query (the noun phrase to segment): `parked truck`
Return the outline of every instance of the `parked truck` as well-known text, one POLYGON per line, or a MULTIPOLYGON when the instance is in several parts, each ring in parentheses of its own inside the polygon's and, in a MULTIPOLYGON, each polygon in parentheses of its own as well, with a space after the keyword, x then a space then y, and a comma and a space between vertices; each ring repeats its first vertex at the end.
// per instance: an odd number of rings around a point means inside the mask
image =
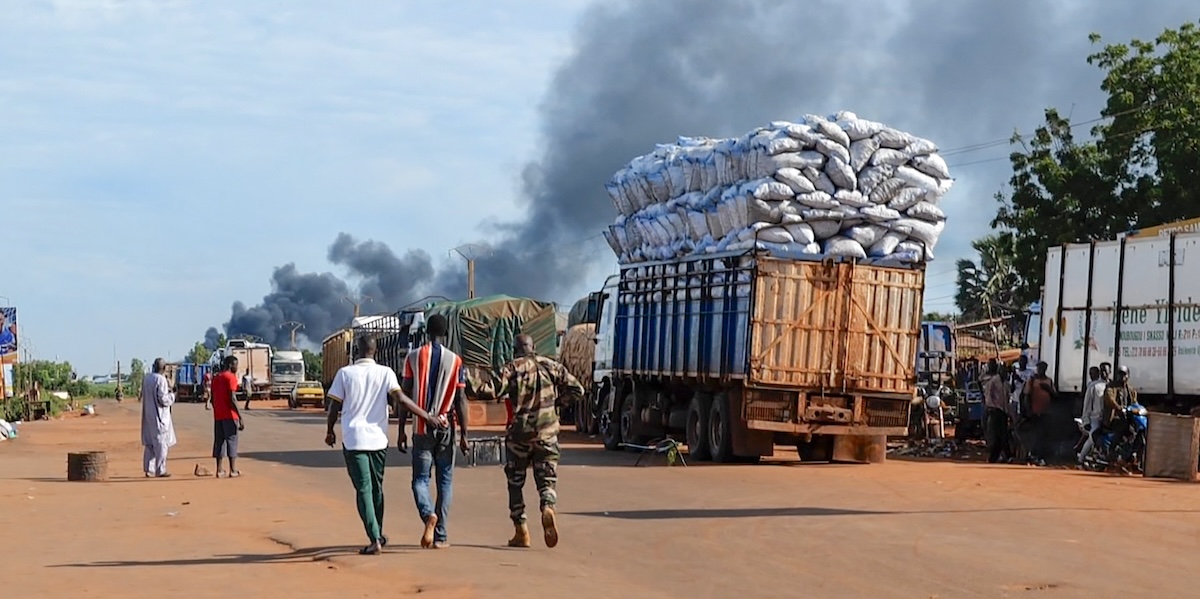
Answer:
POLYGON ((219 348, 214 352, 210 362, 215 368, 219 369, 219 365, 225 356, 231 355, 238 358, 238 373, 239 389, 242 394, 249 392, 252 399, 266 399, 270 396, 271 388, 271 363, 272 349, 270 345, 252 342, 242 339, 230 339, 225 347, 219 348), (243 377, 248 370, 251 374, 252 380, 251 390, 245 389, 242 383, 243 377))
POLYGON ((204 381, 205 375, 211 372, 211 365, 207 363, 198 364, 190 362, 178 363, 175 382, 177 400, 187 402, 198 402, 204 400, 204 381))
POLYGON ((287 399, 291 398, 296 385, 305 380, 305 368, 303 352, 293 350, 275 350, 271 356, 270 377, 270 398, 275 399, 287 399))
POLYGON ((1200 234, 1186 226, 1195 220, 1145 231, 1138 231, 1115 240, 1068 244, 1048 249, 1045 267, 1045 281, 1041 301, 1031 306, 1026 323, 1026 336, 1031 363, 1047 362, 1047 373, 1060 392, 1076 399, 1076 411, 1086 382, 1088 368, 1108 361, 1115 368, 1127 365, 1141 404, 1184 413, 1200 404, 1200 261, 1200 234))
POLYGON ((886 435, 906 435, 910 404, 915 396, 915 364, 922 311, 925 267, 886 261, 823 259, 811 255, 751 252, 716 254, 676 261, 625 265, 589 301, 587 321, 596 323, 596 342, 591 397, 606 449, 616 450, 626 444, 644 444, 668 435, 683 433, 693 459, 731 462, 773 456, 775 444, 794 445, 803 460, 883 461, 886 435))

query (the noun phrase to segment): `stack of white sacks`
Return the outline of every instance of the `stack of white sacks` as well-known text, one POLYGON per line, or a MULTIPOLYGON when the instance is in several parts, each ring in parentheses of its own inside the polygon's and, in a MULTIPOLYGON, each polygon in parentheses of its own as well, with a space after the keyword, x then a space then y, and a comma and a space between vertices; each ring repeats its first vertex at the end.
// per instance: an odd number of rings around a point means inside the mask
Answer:
POLYGON ((635 158, 605 185, 620 214, 605 236, 621 264, 675 259, 693 255, 756 248, 776 252, 868 258, 886 258, 915 263, 934 259, 932 252, 945 225, 945 213, 937 206, 953 184, 945 162, 934 143, 857 116, 847 111, 825 118, 808 114, 798 123, 778 121, 735 139, 680 138, 676 144, 659 145, 653 153, 635 158))

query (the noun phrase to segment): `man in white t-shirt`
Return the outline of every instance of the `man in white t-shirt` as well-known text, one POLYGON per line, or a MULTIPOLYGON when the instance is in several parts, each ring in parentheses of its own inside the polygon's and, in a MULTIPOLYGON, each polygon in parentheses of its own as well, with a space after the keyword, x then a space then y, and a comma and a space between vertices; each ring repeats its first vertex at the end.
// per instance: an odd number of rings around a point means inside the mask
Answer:
POLYGON ((389 397, 432 425, 438 424, 429 414, 403 395, 395 373, 391 368, 375 363, 376 343, 372 336, 362 335, 357 337, 355 344, 356 362, 338 370, 326 395, 331 400, 327 422, 326 444, 332 447, 338 441, 334 429, 340 413, 343 444, 343 452, 351 480, 356 490, 358 511, 370 543, 359 552, 364 555, 380 553, 387 540, 381 531, 384 511, 383 480, 389 443, 387 433, 389 397))

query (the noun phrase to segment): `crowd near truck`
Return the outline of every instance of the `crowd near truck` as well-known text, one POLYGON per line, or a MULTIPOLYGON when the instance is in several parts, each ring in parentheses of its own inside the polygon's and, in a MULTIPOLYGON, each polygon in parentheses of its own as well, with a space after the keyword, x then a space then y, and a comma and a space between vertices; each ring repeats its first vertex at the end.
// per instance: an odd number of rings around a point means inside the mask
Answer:
POLYGON ((305 368, 303 352, 294 350, 275 350, 271 356, 270 373, 270 398, 275 399, 287 399, 292 397, 293 392, 297 385, 305 380, 305 368))
POLYGON ((241 339, 230 339, 225 347, 219 348, 213 353, 210 363, 213 367, 218 369, 221 362, 225 357, 232 355, 238 359, 238 374, 239 388, 244 395, 247 391, 252 399, 267 399, 271 392, 271 366, 272 348, 269 344, 256 343, 241 339), (249 390, 243 388, 242 381, 248 370, 252 378, 252 384, 249 390))
POLYGON ((1200 261, 1200 233, 1194 232, 1200 219, 1126 234, 1115 240, 1068 244, 1048 249, 1045 267, 1045 281, 1041 301, 1031 306, 1026 323, 1027 350, 1033 364, 1043 360, 1048 366, 1047 374, 1060 392, 1076 399, 1076 408, 1085 385, 1088 368, 1106 362, 1115 368, 1126 365, 1141 403, 1171 411, 1186 411, 1200 405, 1200 261))
POLYGON ((755 251, 706 255, 675 261, 626 264, 589 298, 587 320, 597 326, 590 395, 579 408, 593 410, 607 450, 648 443, 681 432, 694 459, 722 462, 751 461, 773 455, 776 445, 795 446, 803 460, 883 461, 887 435, 906 435, 910 404, 916 395, 914 371, 921 320, 925 274, 924 266, 881 260, 856 260, 755 251))

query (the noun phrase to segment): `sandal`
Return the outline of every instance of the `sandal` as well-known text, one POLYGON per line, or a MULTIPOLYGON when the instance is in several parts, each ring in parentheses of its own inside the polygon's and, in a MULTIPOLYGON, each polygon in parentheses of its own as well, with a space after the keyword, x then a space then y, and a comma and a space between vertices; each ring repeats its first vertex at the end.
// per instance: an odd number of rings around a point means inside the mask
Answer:
POLYGON ((388 544, 388 539, 386 535, 381 535, 379 541, 379 545, 382 547, 386 547, 388 544))
POLYGON ((227 476, 227 473, 223 470, 218 470, 216 474, 216 478, 220 478, 224 476, 227 476))
POLYGON ((359 555, 378 555, 381 550, 379 544, 371 544, 359 550, 359 555))
POLYGON ((231 472, 230 471, 229 478, 231 478, 240 477, 241 475, 239 470, 235 470, 231 472))

